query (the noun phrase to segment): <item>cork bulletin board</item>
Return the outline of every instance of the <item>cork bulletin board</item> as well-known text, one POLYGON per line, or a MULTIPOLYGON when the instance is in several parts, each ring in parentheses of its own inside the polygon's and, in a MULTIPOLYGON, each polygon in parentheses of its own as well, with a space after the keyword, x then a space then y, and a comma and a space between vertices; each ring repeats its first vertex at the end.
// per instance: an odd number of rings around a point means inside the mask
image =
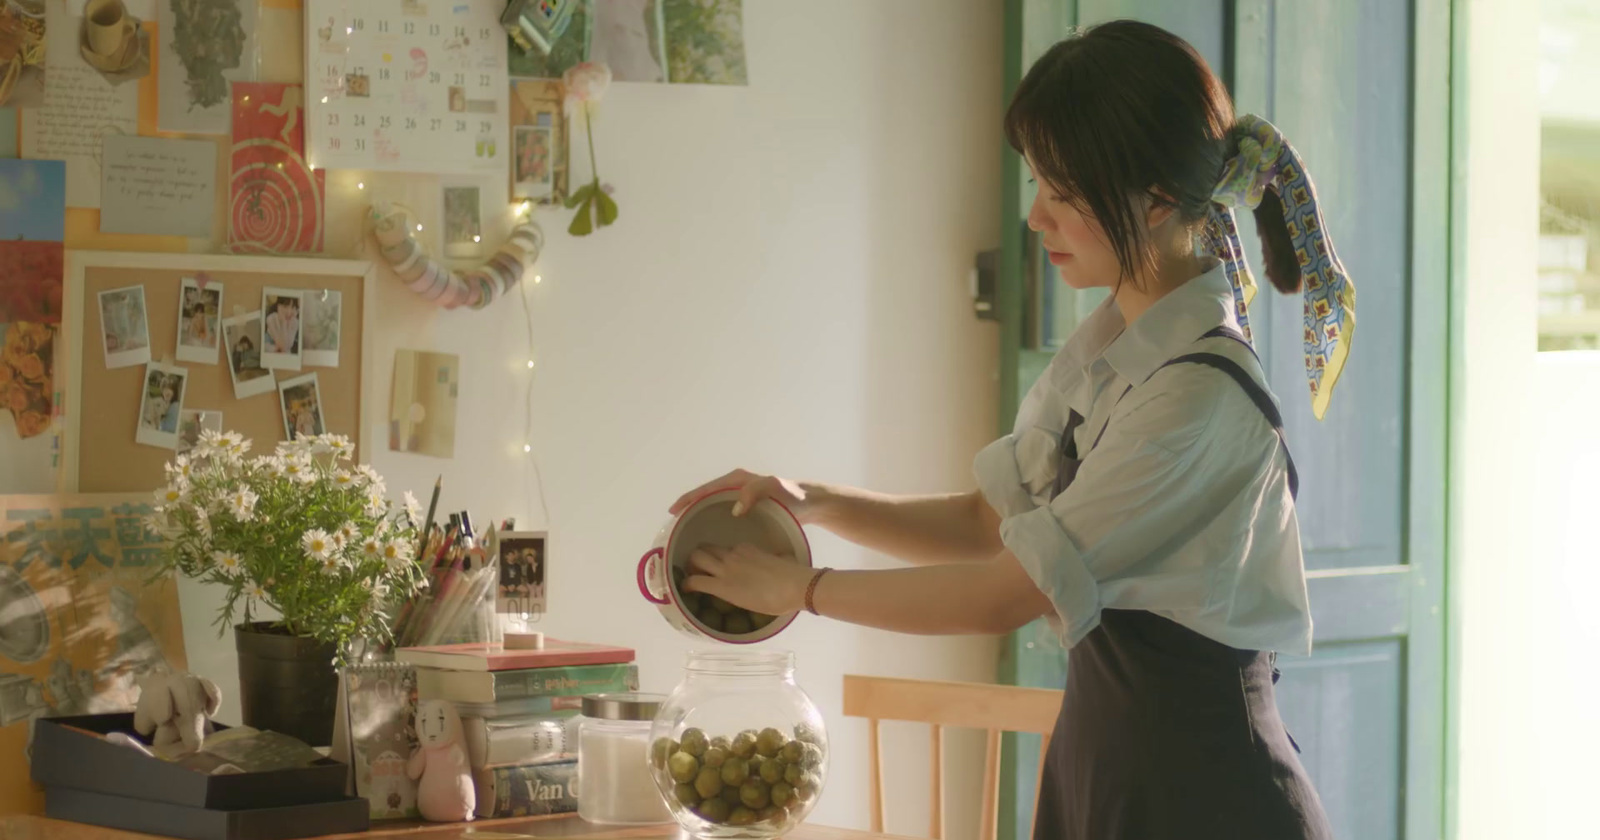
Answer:
POLYGON ((219 353, 213 363, 183 360, 179 352, 179 303, 185 281, 203 275, 208 288, 223 287, 218 321, 261 309, 263 288, 299 290, 310 296, 324 289, 340 293, 339 348, 336 367, 301 365, 301 370, 272 370, 276 382, 315 372, 324 431, 348 436, 356 445, 358 459, 367 460, 369 442, 364 439, 366 391, 372 384, 370 347, 373 273, 367 261, 186 254, 68 251, 67 255, 64 321, 67 351, 61 481, 63 491, 90 493, 153 491, 165 484, 163 466, 175 456, 175 449, 140 442, 140 412, 147 368, 143 363, 109 368, 100 292, 142 286, 150 361, 180 367, 187 373, 181 405, 184 410, 221 411, 221 429, 236 431, 253 442, 252 453, 270 452, 288 437, 278 387, 237 399, 227 359, 219 353))

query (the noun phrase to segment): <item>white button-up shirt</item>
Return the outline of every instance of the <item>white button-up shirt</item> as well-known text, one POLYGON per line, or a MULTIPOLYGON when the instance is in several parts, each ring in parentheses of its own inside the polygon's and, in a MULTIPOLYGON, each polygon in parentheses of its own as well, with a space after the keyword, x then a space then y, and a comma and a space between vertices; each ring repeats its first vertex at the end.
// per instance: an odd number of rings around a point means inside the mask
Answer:
POLYGON ((1022 402, 1013 432, 979 452, 974 467, 982 493, 1002 518, 1001 539, 1055 608, 1048 618, 1067 648, 1098 626, 1102 609, 1149 610, 1234 648, 1309 654, 1311 624, 1296 511, 1290 490, 1287 457, 1271 425, 1237 381, 1211 366, 1189 363, 1161 366, 1176 356, 1200 351, 1226 356, 1263 384, 1266 378, 1251 351, 1231 338, 1200 338, 1218 325, 1238 327, 1230 285, 1219 265, 1168 294, 1127 327, 1112 297, 1094 311, 1065 344, 1022 402), (1073 409, 1086 419, 1074 433, 1081 465, 1071 486, 1052 499, 1063 430, 1073 409))

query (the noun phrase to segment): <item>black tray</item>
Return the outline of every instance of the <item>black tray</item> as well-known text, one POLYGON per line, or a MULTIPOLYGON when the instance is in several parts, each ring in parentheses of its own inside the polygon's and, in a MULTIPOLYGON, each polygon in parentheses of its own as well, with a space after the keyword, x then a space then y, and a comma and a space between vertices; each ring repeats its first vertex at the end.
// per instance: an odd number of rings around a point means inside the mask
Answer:
MULTIPOLYGON (((41 718, 36 723, 31 753, 31 775, 34 782, 47 787, 66 788, 189 807, 229 811, 332 802, 345 799, 348 765, 327 758, 308 767, 266 772, 209 776, 141 753, 126 746, 114 744, 75 729, 101 734, 117 731, 134 733, 132 713, 41 718)), ((218 731, 228 728, 216 723, 218 731)))
POLYGON ((46 787, 46 816, 116 829, 195 840, 280 840, 366 831, 370 826, 370 803, 361 797, 313 804, 244 810, 212 810, 65 788, 46 787))

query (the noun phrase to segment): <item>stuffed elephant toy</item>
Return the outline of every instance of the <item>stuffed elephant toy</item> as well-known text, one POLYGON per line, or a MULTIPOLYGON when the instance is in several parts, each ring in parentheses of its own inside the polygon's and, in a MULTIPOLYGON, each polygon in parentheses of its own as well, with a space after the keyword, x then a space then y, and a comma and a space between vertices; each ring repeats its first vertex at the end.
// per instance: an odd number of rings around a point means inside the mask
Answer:
POLYGON ((134 714, 134 726, 137 733, 151 738, 152 745, 157 749, 181 742, 185 752, 198 752, 209 729, 209 718, 216 713, 222 699, 218 687, 209 679, 184 672, 158 670, 146 674, 137 681, 140 691, 134 714))

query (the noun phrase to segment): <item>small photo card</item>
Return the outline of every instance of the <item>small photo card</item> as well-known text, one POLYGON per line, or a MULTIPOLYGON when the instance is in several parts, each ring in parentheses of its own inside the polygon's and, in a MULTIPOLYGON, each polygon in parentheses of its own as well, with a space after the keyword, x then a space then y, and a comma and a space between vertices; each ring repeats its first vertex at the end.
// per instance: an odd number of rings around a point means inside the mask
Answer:
POLYGON ((111 369, 149 364, 151 360, 147 313, 144 287, 141 285, 103 291, 98 295, 106 368, 111 369))
POLYGON ((447 257, 458 258, 478 256, 482 251, 482 230, 480 202, 480 188, 476 186, 447 186, 442 189, 442 210, 444 251, 447 257))
POLYGON ((301 345, 302 339, 303 290, 265 287, 262 292, 263 331, 264 343, 261 359, 262 366, 269 369, 286 370, 300 370, 302 365, 301 345))
POLYGON ((317 374, 313 372, 282 381, 278 384, 285 429, 286 439, 292 441, 304 436, 324 434, 325 430, 317 374))
POLYGON ((304 316, 302 334, 302 361, 305 366, 338 367, 341 336, 342 301, 340 291, 322 289, 307 291, 304 296, 304 316))
POLYGON ((207 430, 220 434, 222 430, 222 411, 206 410, 184 409, 180 414, 177 448, 179 455, 188 452, 198 444, 201 432, 207 430))
POLYGON ((499 568, 499 584, 496 599, 496 609, 499 613, 532 617, 541 616, 546 610, 546 580, 548 531, 507 531, 498 536, 499 568))
POLYGON ((176 353, 178 361, 213 365, 218 362, 219 330, 223 301, 223 284, 209 281, 202 282, 192 277, 186 277, 181 280, 179 300, 177 349, 176 353))
POLYGON ((135 438, 139 444, 168 449, 176 449, 183 398, 186 390, 188 373, 184 368, 151 361, 146 367, 146 373, 140 395, 141 401, 135 438))
POLYGON ((236 400, 273 392, 276 388, 273 372, 261 365, 263 340, 262 312, 256 311, 223 320, 223 339, 236 400))

